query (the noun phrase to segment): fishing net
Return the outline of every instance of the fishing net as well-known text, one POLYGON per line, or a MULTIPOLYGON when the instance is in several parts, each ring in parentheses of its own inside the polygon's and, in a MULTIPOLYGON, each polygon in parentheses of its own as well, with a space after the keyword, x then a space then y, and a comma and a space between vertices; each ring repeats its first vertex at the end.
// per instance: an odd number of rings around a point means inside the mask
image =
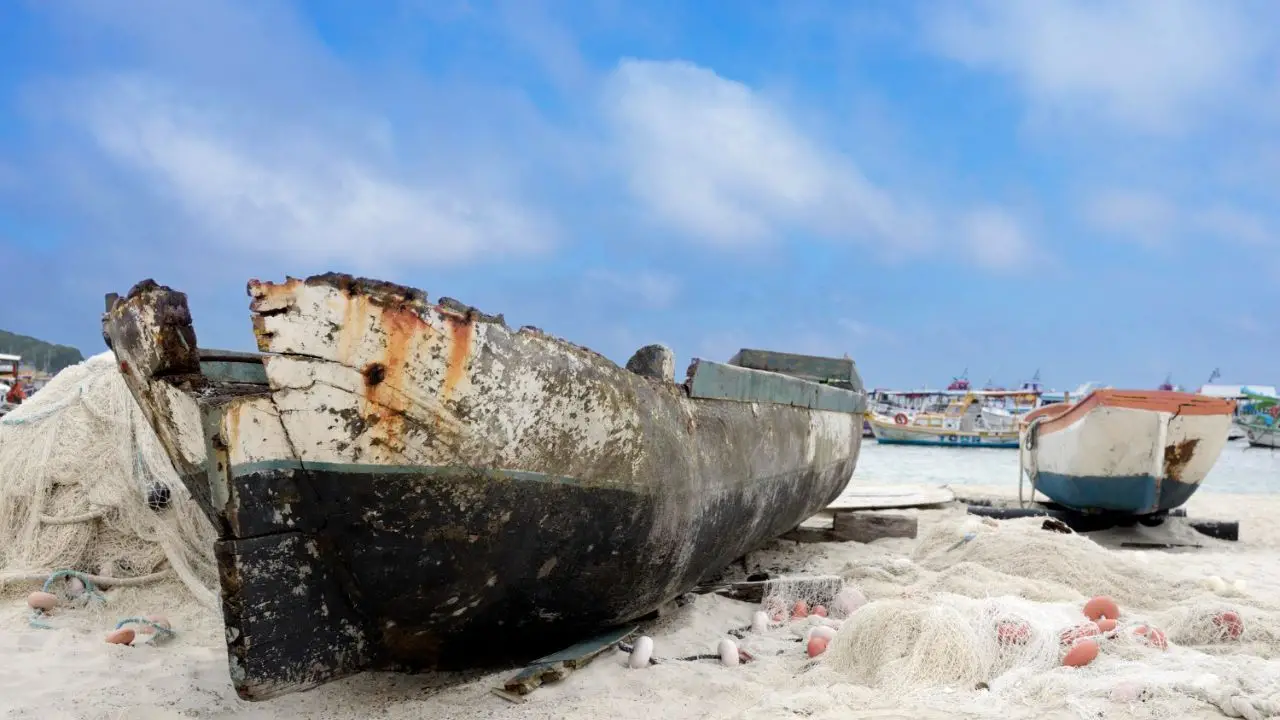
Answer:
POLYGON ((109 585, 137 585, 177 577, 201 603, 216 607, 217 568, 212 555, 215 532, 187 492, 121 376, 112 354, 108 351, 62 371, 30 399, 0 419, 0 588, 43 580, 56 570, 69 569, 110 580, 109 585))
POLYGON ((911 559, 872 561, 848 569, 843 577, 872 599, 845 620, 818 662, 818 678, 870 687, 888 695, 942 708, 940 696, 950 709, 984 714, 997 700, 1001 708, 1064 709, 1079 717, 1102 717, 1123 705, 1128 717, 1157 718, 1190 717, 1204 712, 1207 703, 1226 716, 1254 719, 1280 717, 1280 600, 1250 595, 1243 586, 1218 578, 1179 577, 1165 564, 1144 563, 1144 554, 1112 551, 1084 536, 1043 529, 1041 518, 997 522, 969 517, 940 523, 921 536, 911 559), (1121 611, 1114 629, 1100 628, 1084 616, 1084 604, 1095 594, 1115 598, 1121 611), (1064 667, 1064 655, 1083 641, 1097 643, 1098 657, 1082 667, 1064 667))

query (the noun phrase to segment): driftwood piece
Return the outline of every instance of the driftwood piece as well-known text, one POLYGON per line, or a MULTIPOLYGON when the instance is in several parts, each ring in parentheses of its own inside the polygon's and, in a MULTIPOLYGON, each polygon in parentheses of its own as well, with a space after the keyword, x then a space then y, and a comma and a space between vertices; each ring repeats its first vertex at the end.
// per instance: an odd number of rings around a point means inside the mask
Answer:
POLYGON ((566 649, 539 659, 505 681, 503 691, 522 696, 528 694, 544 683, 562 680, 574 670, 583 667, 609 648, 633 634, 638 629, 635 625, 614 630, 574 645, 566 649))
MULTIPOLYGON (((1133 523, 1155 524, 1159 522, 1131 516, 1111 514, 1088 514, 1076 512, 1057 506, 1051 507, 1040 505, 1023 508, 998 506, 994 504, 969 504, 967 510, 969 514, 997 519, 1013 519, 1031 517, 1048 517, 1058 519, 1076 532, 1095 532, 1133 523)), ((1234 542, 1239 540, 1239 521, 1207 520, 1186 518, 1185 509, 1177 508, 1170 511, 1166 517, 1184 518, 1187 524, 1201 534, 1217 539, 1234 542)))
POLYGON ((833 522, 832 535, 839 541, 849 541, 865 543, 884 538, 916 538, 918 526, 917 518, 905 515, 846 512, 836 514, 833 522))

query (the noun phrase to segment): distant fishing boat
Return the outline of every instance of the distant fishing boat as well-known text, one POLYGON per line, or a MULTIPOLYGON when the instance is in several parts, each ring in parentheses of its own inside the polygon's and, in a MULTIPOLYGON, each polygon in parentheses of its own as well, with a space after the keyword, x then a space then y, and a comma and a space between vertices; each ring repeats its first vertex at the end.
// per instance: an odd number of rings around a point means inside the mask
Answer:
POLYGON ((899 411, 891 418, 875 415, 867 419, 879 444, 1002 448, 1018 448, 1018 430, 1015 415, 1005 410, 985 406, 984 397, 1022 394, 1017 392, 987 393, 969 391, 951 400, 942 412, 919 412, 912 415, 899 411))
POLYGON ((1280 399, 1253 393, 1244 389, 1244 394, 1250 405, 1250 413, 1237 418, 1236 425, 1244 434, 1250 446, 1257 447, 1280 448, 1280 399))
POLYGON ((1225 447, 1236 401, 1168 390, 1129 390, 1099 389, 1077 402, 1048 405, 1029 413, 1020 427, 1020 466, 1022 475, 1030 479, 1034 489, 1057 503, 1072 509, 1142 515, 1161 513, 1184 504, 1194 493, 1225 447))

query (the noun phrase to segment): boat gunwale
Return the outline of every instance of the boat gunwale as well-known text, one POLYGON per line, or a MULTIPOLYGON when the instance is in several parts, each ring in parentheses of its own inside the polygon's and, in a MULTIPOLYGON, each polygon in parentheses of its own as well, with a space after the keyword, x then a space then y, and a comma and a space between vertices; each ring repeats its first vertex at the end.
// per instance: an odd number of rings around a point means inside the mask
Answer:
POLYGON ((1210 397, 1194 393, 1156 390, 1124 390, 1107 388, 1093 391, 1081 401, 1071 404, 1057 403, 1032 410, 1022 418, 1023 427, 1029 427, 1033 421, 1040 420, 1037 430, 1041 436, 1062 430, 1082 420, 1095 408, 1108 408, 1141 410, 1151 412, 1167 412, 1182 416, 1200 416, 1233 415, 1236 404, 1234 400, 1210 397))

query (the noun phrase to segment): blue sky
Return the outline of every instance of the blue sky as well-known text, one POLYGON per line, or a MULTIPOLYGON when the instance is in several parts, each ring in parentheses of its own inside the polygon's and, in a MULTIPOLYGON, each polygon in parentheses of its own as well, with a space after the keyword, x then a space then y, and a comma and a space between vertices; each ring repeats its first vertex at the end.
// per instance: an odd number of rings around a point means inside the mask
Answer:
POLYGON ((1086 380, 1153 388, 1171 371, 1176 382, 1196 387, 1218 366, 1227 382, 1280 383, 1280 212, 1280 7, 1265 0, 1143 0, 670 2, 493 0, 275 1, 62 0, 0 3, 0 234, 7 289, 0 327, 100 353, 102 296, 149 277, 188 293, 202 346, 251 349, 245 282, 339 270, 410 284, 558 334, 622 362, 640 345, 661 341, 676 350, 680 374, 690 356, 724 360, 741 346, 853 356, 869 386, 940 385, 967 368, 974 383, 1017 384, 1039 369, 1046 384, 1066 389, 1086 380))

